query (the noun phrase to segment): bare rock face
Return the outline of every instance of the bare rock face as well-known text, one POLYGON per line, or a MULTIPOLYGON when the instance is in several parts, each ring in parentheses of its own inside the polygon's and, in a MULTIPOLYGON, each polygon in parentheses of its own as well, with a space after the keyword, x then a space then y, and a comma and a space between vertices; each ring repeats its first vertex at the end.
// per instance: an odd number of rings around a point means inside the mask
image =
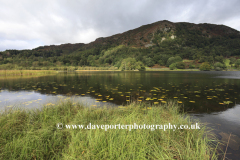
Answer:
POLYGON ((146 44, 145 47, 149 47, 154 45, 153 44, 146 44))
POLYGON ((175 39, 177 37, 173 35, 172 34, 171 39, 175 39))

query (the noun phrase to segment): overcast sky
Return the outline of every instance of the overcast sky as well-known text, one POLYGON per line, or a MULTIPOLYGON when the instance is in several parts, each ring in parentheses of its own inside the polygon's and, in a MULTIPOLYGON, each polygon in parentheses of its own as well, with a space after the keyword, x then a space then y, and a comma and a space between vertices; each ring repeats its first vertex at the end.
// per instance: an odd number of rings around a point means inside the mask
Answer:
POLYGON ((240 31, 240 0, 0 0, 0 51, 3 51, 7 49, 32 49, 39 46, 55 44, 55 45, 67 43, 88 43, 93 41, 99 37, 105 37, 139 27, 142 25, 153 23, 157 21, 166 20, 173 22, 209 23, 216 24, 223 24, 240 31))

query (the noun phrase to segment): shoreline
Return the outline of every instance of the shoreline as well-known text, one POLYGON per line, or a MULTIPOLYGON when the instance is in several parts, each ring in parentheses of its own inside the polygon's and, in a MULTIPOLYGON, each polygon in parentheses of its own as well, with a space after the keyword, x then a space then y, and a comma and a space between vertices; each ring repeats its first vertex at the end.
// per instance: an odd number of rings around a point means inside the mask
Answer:
MULTIPOLYGON (((86 71, 92 72, 96 71, 98 72, 102 71, 117 72, 124 72, 139 71, 137 70, 123 70, 125 71, 117 70, 67 70, 69 71, 65 70, 0 70, 0 76, 5 76, 3 77, 12 76, 24 76, 29 75, 27 76, 35 75, 33 76, 42 75, 47 75, 60 73, 65 72, 88 72, 86 71)), ((153 71, 195 71, 197 72, 201 70, 197 69, 181 69, 171 70, 168 68, 146 68, 146 70, 144 71, 140 71, 138 72, 153 71)), ((236 70, 232 69, 234 70, 221 70, 225 72, 230 71, 238 71, 240 70, 236 70)), ((215 70, 210 70, 211 71, 213 71, 220 72, 215 70)))

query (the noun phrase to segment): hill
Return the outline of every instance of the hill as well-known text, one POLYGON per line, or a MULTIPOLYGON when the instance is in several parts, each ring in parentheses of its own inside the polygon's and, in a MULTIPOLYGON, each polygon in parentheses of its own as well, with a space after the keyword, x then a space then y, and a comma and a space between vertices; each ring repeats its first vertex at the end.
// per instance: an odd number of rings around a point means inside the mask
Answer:
MULTIPOLYGON (((154 64, 158 64, 162 66, 169 66, 168 60, 172 57, 179 57, 183 59, 195 60, 197 62, 208 62, 213 65, 216 62, 222 61, 223 57, 234 57, 238 58, 240 54, 240 32, 227 26, 203 23, 205 24, 196 24, 183 22, 175 23, 165 20, 142 26, 141 27, 108 37, 101 37, 88 44, 81 43, 73 44, 68 44, 45 46, 41 46, 31 50, 7 50, 3 52, 0 52, 0 65, 6 65, 10 66, 13 64, 18 66, 28 68, 26 67, 61 66, 71 66, 114 66, 119 68, 124 63, 138 63, 139 66, 153 66, 154 64)), ((129 65, 130 70, 137 67, 129 65)))

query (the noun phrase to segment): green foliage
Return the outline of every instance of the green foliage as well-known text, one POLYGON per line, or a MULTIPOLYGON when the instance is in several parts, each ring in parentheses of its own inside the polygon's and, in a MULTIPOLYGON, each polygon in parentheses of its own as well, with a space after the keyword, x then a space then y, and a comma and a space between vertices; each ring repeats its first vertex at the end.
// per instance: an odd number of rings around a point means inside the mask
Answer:
POLYGON ((211 69, 211 67, 209 63, 208 62, 204 62, 204 64, 203 62, 199 68, 201 71, 210 71, 211 69))
POLYGON ((222 56, 216 56, 215 59, 216 62, 224 63, 224 57, 222 56))
POLYGON ((195 67, 195 65, 191 63, 190 62, 189 67, 190 69, 194 69, 195 67))
MULTIPOLYGON (((165 54, 159 54, 158 58, 159 57, 160 58, 155 60, 158 60, 157 63, 162 66, 165 66, 167 62, 170 57, 169 55, 165 54)), ((155 59, 155 58, 154 57, 154 59, 155 59)))
POLYGON ((120 61, 116 62, 114 66, 118 68, 120 68, 121 64, 122 59, 121 61, 120 59, 120 61))
POLYGON ((186 66, 184 62, 177 62, 176 64, 176 68, 181 69, 185 69, 186 66))
POLYGON ((206 62, 211 63, 213 63, 214 59, 213 60, 213 56, 201 56, 199 62, 200 63, 206 62))
POLYGON ((175 56, 177 57, 170 57, 167 62, 166 65, 166 66, 170 66, 172 63, 181 62, 182 60, 183 59, 179 56, 175 56))
POLYGON ((224 63, 216 62, 214 65, 214 69, 218 71, 222 70, 227 68, 225 64, 224 63))
POLYGON ((149 57, 145 59, 145 62, 148 67, 150 67, 154 66, 154 62, 152 58, 149 57))
POLYGON ((186 66, 184 62, 175 62, 177 63, 172 63, 169 67, 170 70, 179 69, 185 69, 186 66))
POLYGON ((234 57, 229 58, 230 62, 229 63, 230 65, 235 63, 236 62, 236 58, 234 57))
POLYGON ((125 70, 132 70, 139 69, 137 70, 141 71, 145 70, 144 64, 140 61, 137 62, 135 58, 126 58, 128 59, 123 59, 121 62, 120 70, 124 71, 125 70))
POLYGON ((235 62, 235 67, 238 68, 239 68, 240 64, 240 59, 237 59, 235 62))
MULTIPOLYGON (((0 65, 4 64, 8 64, 16 65, 25 69, 30 68, 34 69, 43 67, 52 68, 62 66, 62 67, 71 66, 86 66, 99 67, 112 66, 121 67, 121 61, 130 57, 134 57, 137 61, 141 61, 146 66, 152 67, 154 64, 158 64, 162 66, 169 66, 173 63, 179 62, 170 57, 180 56, 181 58, 199 60, 199 62, 207 62, 212 65, 216 62, 223 63, 223 59, 230 56, 240 56, 240 36, 234 33, 223 36, 222 35, 209 37, 209 33, 216 29, 212 26, 208 24, 202 24, 196 27, 192 24, 184 23, 177 23, 174 29, 167 25, 160 28, 154 33, 149 33, 147 37, 140 36, 141 38, 142 44, 136 43, 134 39, 138 29, 130 31, 119 36, 118 40, 113 40, 111 37, 102 39, 99 39, 104 41, 103 42, 90 44, 91 45, 77 44, 66 44, 58 46, 50 45, 52 46, 43 46, 30 50, 7 50, 3 52, 0 52, 0 65), (147 42, 152 40, 153 46, 146 48, 144 47, 143 42, 147 42), (173 40, 171 37, 172 35, 176 36, 173 40), (126 44, 132 45, 127 47, 126 44)), ((235 63, 236 59, 232 57, 230 60, 230 65, 235 63)), ((144 29, 148 29, 149 25, 147 25, 140 29, 143 34, 144 29)))
POLYGON ((173 70, 177 68, 176 65, 176 63, 172 63, 169 67, 170 70, 173 70))
POLYGON ((138 61, 136 64, 136 69, 138 69, 140 71, 145 71, 146 69, 144 65, 141 61, 138 61))
POLYGON ((0 66, 0 70, 4 70, 13 69, 15 68, 14 65, 10 64, 12 63, 6 63, 8 64, 4 64, 0 66))

